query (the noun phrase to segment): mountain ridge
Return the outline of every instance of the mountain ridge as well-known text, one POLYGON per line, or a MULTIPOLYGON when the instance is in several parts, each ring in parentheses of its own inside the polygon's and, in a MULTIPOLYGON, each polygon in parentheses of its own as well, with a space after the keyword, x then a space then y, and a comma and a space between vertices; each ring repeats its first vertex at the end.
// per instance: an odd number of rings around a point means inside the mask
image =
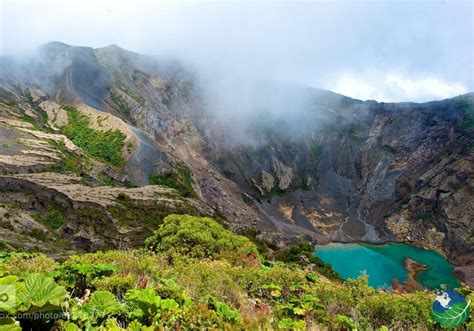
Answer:
POLYGON ((110 170, 112 179, 130 181, 135 185, 146 185, 154 175, 176 173, 176 169, 188 169, 192 186, 205 209, 223 216, 232 229, 258 228, 262 237, 283 246, 288 242, 306 240, 319 243, 333 241, 365 241, 372 242, 399 241, 437 250, 459 266, 468 268, 474 263, 472 233, 474 214, 472 202, 474 182, 473 129, 470 124, 474 93, 443 100, 423 103, 389 103, 357 100, 320 89, 288 89, 278 86, 240 82, 219 88, 225 91, 224 98, 218 92, 213 105, 204 100, 209 89, 181 64, 157 60, 113 45, 101 48, 77 47, 54 42, 44 47, 43 52, 51 55, 37 65, 26 64, 16 79, 14 70, 3 73, 0 82, 2 99, 29 103, 24 93, 27 87, 38 98, 25 106, 33 113, 47 101, 56 102, 58 110, 64 104, 85 105, 119 118, 131 128, 130 139, 133 151, 125 156, 126 164, 130 164, 130 153, 136 161, 125 170, 110 170), (134 169, 148 169, 139 175, 131 175, 134 169), (146 145, 142 139, 147 139, 148 148, 137 154, 137 150, 146 145), (33 80, 23 79, 36 74, 33 80))

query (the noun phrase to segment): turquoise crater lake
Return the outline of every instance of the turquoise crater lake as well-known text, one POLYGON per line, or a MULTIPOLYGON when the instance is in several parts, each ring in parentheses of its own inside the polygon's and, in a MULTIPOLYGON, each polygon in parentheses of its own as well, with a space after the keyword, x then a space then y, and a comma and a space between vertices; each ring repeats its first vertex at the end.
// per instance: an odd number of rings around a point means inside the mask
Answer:
POLYGON ((327 245, 318 245, 315 249, 315 255, 320 258, 325 262, 331 265, 336 272, 345 279, 352 278, 356 278, 365 273, 369 276, 369 285, 376 288, 391 288, 392 279, 396 279, 401 283, 407 280, 408 273, 404 266, 404 259, 408 257, 427 266, 427 270, 423 271, 416 276, 416 280, 424 286, 430 289, 440 288, 441 284, 445 284, 449 288, 455 288, 460 285, 459 281, 453 273, 454 266, 447 261, 443 256, 433 251, 398 243, 391 243, 379 245, 351 243, 351 244, 332 243, 327 245))

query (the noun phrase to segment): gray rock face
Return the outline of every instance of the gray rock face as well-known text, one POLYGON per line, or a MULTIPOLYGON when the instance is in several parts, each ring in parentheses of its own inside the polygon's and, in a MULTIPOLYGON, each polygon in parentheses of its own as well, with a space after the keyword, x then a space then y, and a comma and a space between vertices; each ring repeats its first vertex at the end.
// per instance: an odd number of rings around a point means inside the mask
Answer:
POLYGON ((3 72, 0 76, 0 81, 13 84, 22 83, 33 88, 39 88, 53 99, 69 102, 80 101, 96 109, 104 110, 104 101, 112 85, 110 73, 100 66, 96 58, 94 49, 89 47, 74 47, 58 42, 52 42, 44 45, 40 48, 36 56, 24 59, 18 59, 6 57, 0 58, 0 64, 3 72))
POLYGON ((149 184, 150 175, 160 172, 169 168, 168 166, 169 162, 165 152, 160 151, 156 143, 149 134, 142 130, 132 126, 129 127, 138 141, 138 146, 128 160, 126 167, 129 180, 133 183, 140 185, 144 185, 149 184))
POLYGON ((274 157, 272 157, 272 168, 274 173, 275 173, 278 180, 278 185, 281 190, 285 190, 289 188, 290 185, 293 178, 293 172, 292 168, 289 167, 284 164, 274 157))
POLYGON ((70 89, 65 93, 70 93, 87 105, 100 110, 104 110, 104 101, 112 85, 111 74, 99 66, 95 58, 94 50, 91 48, 82 47, 80 48, 73 48, 68 55, 70 58, 70 65, 66 68, 65 75, 65 89, 70 89))
POLYGON ((262 179, 261 186, 263 189, 262 193, 271 191, 273 188, 275 184, 275 180, 273 176, 269 173, 264 170, 262 170, 261 175, 262 179))

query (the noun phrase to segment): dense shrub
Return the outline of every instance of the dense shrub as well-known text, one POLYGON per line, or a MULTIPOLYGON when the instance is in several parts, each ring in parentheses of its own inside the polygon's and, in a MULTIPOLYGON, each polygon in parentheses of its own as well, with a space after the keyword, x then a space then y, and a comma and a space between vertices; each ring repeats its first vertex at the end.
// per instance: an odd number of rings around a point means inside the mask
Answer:
POLYGON ((234 234, 215 221, 209 218, 201 218, 188 215, 169 215, 163 221, 163 225, 150 237, 146 240, 146 245, 151 251, 162 252, 172 250, 179 253, 198 258, 211 257, 218 257, 224 255, 236 255, 243 259, 258 256, 257 248, 248 238, 234 234))

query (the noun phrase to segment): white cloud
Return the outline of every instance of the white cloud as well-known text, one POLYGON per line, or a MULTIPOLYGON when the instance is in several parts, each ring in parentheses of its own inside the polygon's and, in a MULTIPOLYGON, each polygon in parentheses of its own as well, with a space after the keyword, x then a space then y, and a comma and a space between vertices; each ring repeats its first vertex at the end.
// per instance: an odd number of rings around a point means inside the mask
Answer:
POLYGON ((467 93, 468 90, 466 86, 457 82, 449 82, 437 77, 428 76, 422 77, 414 77, 405 73, 393 72, 384 73, 377 71, 370 71, 363 73, 347 72, 340 74, 338 78, 328 88, 334 91, 357 99, 366 100, 370 99, 387 102, 414 101, 420 102, 443 99, 467 93))
POLYGON ((377 89, 375 85, 362 77, 358 77, 357 75, 350 73, 346 73, 341 75, 333 86, 330 86, 329 89, 335 92, 358 99, 364 100, 371 99, 380 100, 384 99, 384 96, 377 93, 377 89))
POLYGON ((384 81, 387 87, 399 93, 403 93, 408 97, 415 99, 431 97, 438 98, 446 98, 462 94, 467 93, 467 88, 463 85, 459 83, 453 83, 444 81, 434 77, 418 78, 413 79, 395 74, 387 74, 384 81))

